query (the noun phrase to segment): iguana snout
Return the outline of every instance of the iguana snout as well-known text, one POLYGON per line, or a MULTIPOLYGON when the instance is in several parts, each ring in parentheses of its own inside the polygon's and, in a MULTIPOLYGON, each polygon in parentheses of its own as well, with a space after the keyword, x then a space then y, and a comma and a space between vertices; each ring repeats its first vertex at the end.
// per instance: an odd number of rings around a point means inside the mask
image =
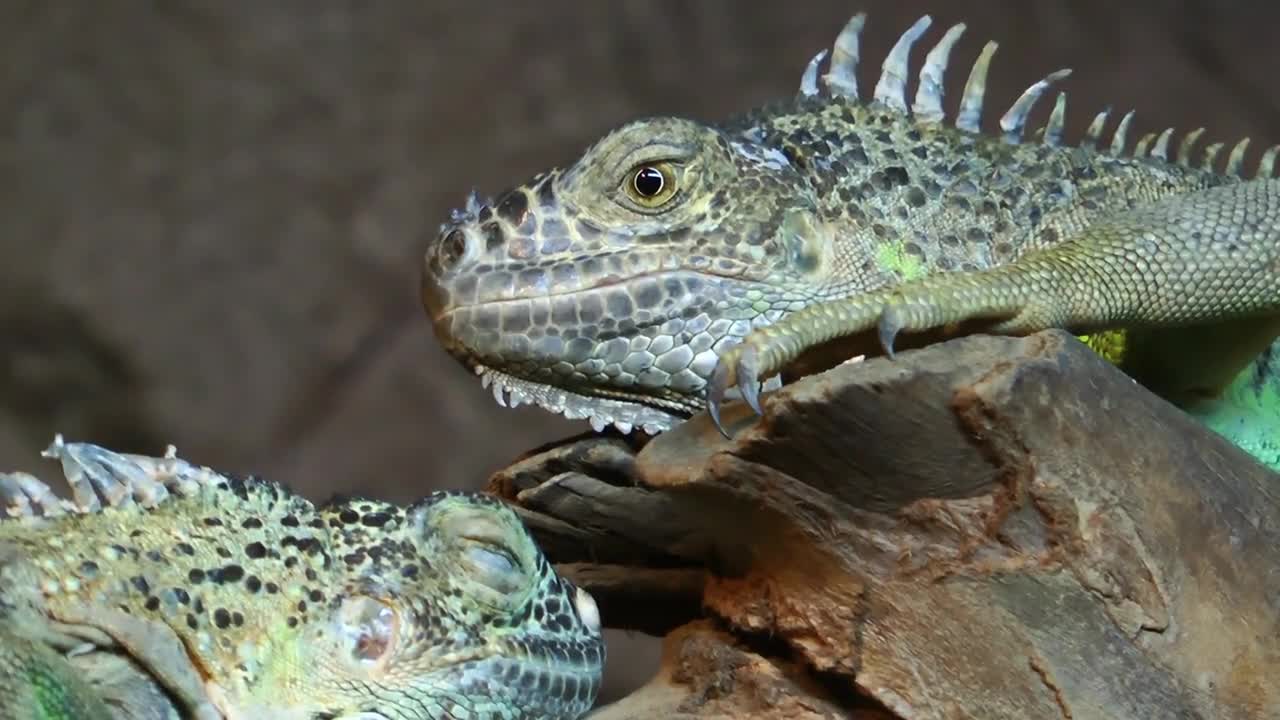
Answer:
POLYGON ((810 277, 822 264, 821 249, 795 229, 815 227, 816 201, 808 182, 785 153, 748 137, 680 118, 651 118, 626 125, 605 136, 568 167, 547 171, 489 201, 475 194, 446 222, 425 254, 422 295, 442 346, 494 387, 499 403, 531 402, 573 418, 587 418, 599 429, 612 422, 627 432, 636 425, 656 433, 695 411, 718 354, 755 328, 808 301, 818 285, 810 277))

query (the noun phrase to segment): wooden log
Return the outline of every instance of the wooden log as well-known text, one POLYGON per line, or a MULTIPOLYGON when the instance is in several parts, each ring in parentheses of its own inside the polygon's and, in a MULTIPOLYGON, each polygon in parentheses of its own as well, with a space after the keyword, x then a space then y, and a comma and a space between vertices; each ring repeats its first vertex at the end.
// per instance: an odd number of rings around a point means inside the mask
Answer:
POLYGON ((704 694, 705 679, 677 672, 677 657, 733 655, 734 681, 714 703, 684 703, 681 717, 826 717, 827 708, 906 719, 1001 718, 1280 718, 1280 477, 1109 365, 1066 333, 1052 331, 1025 338, 969 337, 808 377, 767 396, 763 419, 736 405, 727 412, 735 437, 726 441, 701 415, 641 446, 613 436, 579 439, 534 455, 495 477, 490 489, 520 505, 555 562, 575 563, 569 573, 591 591, 600 584, 606 625, 667 628, 690 621, 668 636, 664 669, 644 691, 600 712, 600 718, 640 717, 656 692, 704 694), (595 561, 637 570, 587 573, 595 561), (768 686, 772 701, 761 705, 756 688, 768 686), (782 707, 811 708, 808 714, 777 714, 782 707))

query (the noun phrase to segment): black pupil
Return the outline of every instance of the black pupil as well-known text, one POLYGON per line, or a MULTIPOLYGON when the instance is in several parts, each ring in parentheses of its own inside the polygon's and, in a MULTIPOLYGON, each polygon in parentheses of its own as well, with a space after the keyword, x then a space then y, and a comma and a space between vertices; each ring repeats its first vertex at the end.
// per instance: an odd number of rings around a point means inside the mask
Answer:
POLYGON ((651 167, 644 167, 637 172, 633 180, 635 189, 641 196, 648 197, 653 197, 659 194, 663 189, 665 182, 663 175, 659 170, 651 167))

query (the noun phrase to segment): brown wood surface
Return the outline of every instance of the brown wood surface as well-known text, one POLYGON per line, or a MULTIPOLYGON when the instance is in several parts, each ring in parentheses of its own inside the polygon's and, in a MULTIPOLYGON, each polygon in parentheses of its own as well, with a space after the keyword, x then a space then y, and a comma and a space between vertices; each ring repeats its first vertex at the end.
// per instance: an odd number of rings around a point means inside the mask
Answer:
POLYGON ((1069 334, 1054 331, 1023 338, 972 337, 839 368, 768 395, 762 420, 733 407, 734 439, 725 441, 701 415, 639 448, 615 437, 577 439, 538 452, 493 477, 490 489, 518 503, 555 561, 599 598, 606 625, 669 629, 662 671, 644 690, 601 712, 598 717, 852 717, 1017 719, 1192 718, 1238 720, 1280 717, 1280 520, 1280 477, 1101 360, 1069 334))

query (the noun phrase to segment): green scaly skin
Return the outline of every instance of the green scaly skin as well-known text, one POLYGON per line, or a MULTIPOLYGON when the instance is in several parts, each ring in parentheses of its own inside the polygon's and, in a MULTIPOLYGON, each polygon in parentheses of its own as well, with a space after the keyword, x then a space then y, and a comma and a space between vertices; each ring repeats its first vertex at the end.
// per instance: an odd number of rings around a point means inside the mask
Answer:
POLYGON ((277 718, 281 720, 576 720, 592 706, 598 690, 604 657, 598 612, 590 596, 557 574, 513 511, 493 498, 475 493, 437 492, 406 508, 366 499, 348 499, 317 506, 266 480, 232 477, 176 459, 117 454, 93 445, 62 443, 60 437, 46 454, 60 460, 75 499, 59 500, 46 485, 26 474, 0 474, 0 716, 17 720, 148 720, 277 718))
POLYGON ((115 720, 113 714, 95 689, 79 677, 64 657, 38 642, 22 637, 13 629, 0 627, 0 709, 5 710, 5 716, 14 720, 115 720))
POLYGON ((858 91, 856 76, 863 16, 858 14, 839 35, 830 54, 811 61, 796 97, 716 125, 668 116, 633 121, 604 136, 566 168, 549 170, 487 202, 475 194, 451 218, 425 256, 422 297, 442 345, 491 385, 500 403, 530 403, 602 426, 661 432, 706 407, 716 421, 725 396, 735 391, 759 410, 759 385, 823 369, 856 354, 877 354, 971 332, 1027 334, 1054 327, 1072 330, 1154 392, 1184 408, 1264 462, 1280 470, 1277 338, 1280 333, 1280 183, 1271 179, 1278 150, 1265 152, 1253 180, 1241 177, 1247 140, 1237 144, 1220 164, 1221 142, 1197 151, 1198 129, 1171 145, 1172 130, 1145 136, 1129 148, 1130 113, 1107 135, 1108 113, 1099 114, 1076 147, 1062 143, 1065 95, 1060 94, 1046 125, 1035 138, 1023 138, 1027 114, 1048 87, 1068 75, 1061 70, 1030 87, 1001 119, 999 137, 979 132, 986 75, 996 45, 989 42, 974 63, 953 120, 942 109, 942 86, 950 53, 965 26, 948 30, 923 60, 914 101, 906 95, 909 50, 929 27, 927 16, 907 31, 887 57, 874 92, 858 91))
POLYGON ((1187 410, 1211 428, 1274 469, 1280 470, 1280 349, 1273 345, 1266 354, 1239 375, 1219 397, 1189 404, 1187 410))

